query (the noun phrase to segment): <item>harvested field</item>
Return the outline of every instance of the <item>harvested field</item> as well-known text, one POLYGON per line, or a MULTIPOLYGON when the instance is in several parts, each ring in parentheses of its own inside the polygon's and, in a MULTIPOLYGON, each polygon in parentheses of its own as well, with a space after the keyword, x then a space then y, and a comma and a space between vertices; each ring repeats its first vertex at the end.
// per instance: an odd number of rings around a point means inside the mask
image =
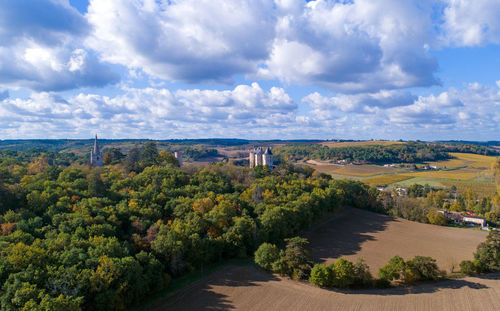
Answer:
POLYGON ((341 256, 354 262, 360 257, 366 260, 372 271, 376 275, 378 269, 387 263, 395 254, 407 259, 418 255, 434 257, 440 269, 450 272, 452 266, 458 267, 460 261, 473 258, 473 253, 479 243, 485 240, 487 232, 477 230, 446 227, 419 223, 358 209, 347 208, 339 213, 335 218, 323 224, 305 236, 311 241, 313 258, 318 261, 331 263, 341 256))
MULTIPOLYGON (((319 288, 305 282, 296 281, 270 274, 253 266, 245 265, 239 266, 231 265, 223 267, 209 276, 194 283, 169 297, 156 301, 148 310, 331 310, 489 310, 500 301, 500 273, 454 280, 447 280, 408 287, 385 289, 355 290, 328 290, 319 288)), ((445 268, 447 261, 470 259, 477 245, 485 239, 486 232, 421 224, 357 209, 346 209, 315 229, 307 237, 312 241, 313 253, 317 260, 329 262, 340 256, 353 260, 362 256, 374 271, 387 262, 393 255, 398 254, 405 258, 421 255, 427 255, 436 258, 441 268, 445 268)))
POLYGON ((400 174, 394 174, 390 175, 382 175, 369 178, 361 180, 365 183, 371 186, 386 186, 390 184, 413 178, 413 177, 400 174))
POLYGON ((451 153, 449 154, 456 158, 463 161, 470 162, 469 167, 484 168, 489 169, 491 168, 491 164, 495 162, 496 158, 496 157, 491 156, 487 156, 475 154, 463 153, 451 153))
POLYGON ((320 161, 314 160, 309 160, 304 163, 304 164, 315 169, 316 170, 321 173, 327 173, 337 169, 341 167, 340 165, 334 164, 327 162, 320 161))
POLYGON ((398 144, 402 144, 405 142, 393 141, 358 141, 346 142, 342 142, 326 141, 328 142, 324 142, 320 143, 321 145, 326 146, 333 148, 348 147, 370 146, 380 145, 385 146, 398 144))
POLYGON ((472 179, 481 175, 482 170, 470 168, 465 168, 461 169, 445 171, 429 171, 413 172, 405 173, 405 175, 409 176, 429 178, 449 179, 460 180, 468 180, 472 179))
POLYGON ((500 300, 500 273, 454 280, 448 280, 405 288, 380 289, 349 291, 338 291, 322 289, 309 284, 275 276, 265 272, 252 266, 226 266, 208 277, 197 282, 166 299, 157 302, 147 310, 153 311, 180 310, 196 310, 298 310, 302 311, 327 310, 340 310, 344 311, 355 310, 363 311, 368 310, 378 311, 383 310, 435 310, 450 311, 493 310, 500 300))
POLYGON ((403 170, 395 168, 375 165, 347 165, 334 170, 333 169, 332 173, 340 175, 346 175, 366 177, 371 176, 383 174, 388 174, 400 172, 404 172, 403 170))
POLYGON ((432 166, 435 166, 442 169, 442 168, 449 169, 463 167, 473 163, 473 162, 461 160, 459 159, 448 159, 450 160, 446 160, 434 162, 429 162, 428 164, 432 166))

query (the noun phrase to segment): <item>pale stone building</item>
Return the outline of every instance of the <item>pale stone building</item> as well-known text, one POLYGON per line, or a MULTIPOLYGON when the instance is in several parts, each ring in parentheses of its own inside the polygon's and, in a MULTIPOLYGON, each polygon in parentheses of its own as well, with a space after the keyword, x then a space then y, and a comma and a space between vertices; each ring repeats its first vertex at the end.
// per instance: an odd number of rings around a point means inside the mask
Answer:
POLYGON ((273 157, 272 148, 268 147, 267 147, 265 151, 260 147, 256 148, 252 149, 254 150, 250 150, 249 157, 249 164, 250 168, 253 168, 257 166, 263 166, 267 165, 271 170, 274 166, 273 161, 274 161, 273 157))

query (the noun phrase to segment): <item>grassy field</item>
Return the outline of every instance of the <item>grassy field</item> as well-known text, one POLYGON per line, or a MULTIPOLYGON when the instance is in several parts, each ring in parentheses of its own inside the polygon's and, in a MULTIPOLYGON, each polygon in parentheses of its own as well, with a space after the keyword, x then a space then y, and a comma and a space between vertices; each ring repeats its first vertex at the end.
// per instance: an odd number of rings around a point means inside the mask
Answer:
MULTIPOLYGON (((328 290, 319 288, 305 282, 300 282, 270 274, 252 265, 229 265, 221 268, 207 277, 153 304, 148 310, 308 310, 447 310, 489 310, 500 301, 500 273, 422 284, 414 286, 385 289, 353 290, 328 290)), ((346 210, 344 214, 316 228, 310 235, 314 254, 318 260, 330 262, 339 256, 354 259, 363 256, 374 271, 396 253, 407 259, 416 255, 428 255, 438 259, 438 263, 442 268, 456 260, 472 258, 472 253, 478 243, 484 239, 486 232, 420 224, 360 210, 346 210)))
POLYGON ((337 142, 331 141, 321 142, 320 144, 324 146, 327 146, 332 148, 349 147, 369 146, 380 145, 385 146, 389 145, 402 144, 405 142, 391 141, 386 141, 380 140, 378 141, 363 141, 341 142, 337 142))
POLYGON ((481 170, 477 169, 469 168, 462 168, 464 169, 451 170, 447 171, 443 170, 433 171, 433 170, 414 172, 403 173, 408 176, 418 177, 431 178, 443 179, 464 180, 469 180, 479 176, 481 174, 481 170))
POLYGON ((346 165, 333 170, 332 173, 339 175, 345 175, 356 176, 367 177, 376 175, 387 174, 391 174, 399 172, 405 172, 404 170, 376 165, 346 165))
POLYGON ((382 175, 369 178, 365 179, 363 179, 363 182, 371 186, 386 186, 395 183, 399 182, 413 178, 414 177, 404 175, 402 174, 394 174, 390 175, 382 175))

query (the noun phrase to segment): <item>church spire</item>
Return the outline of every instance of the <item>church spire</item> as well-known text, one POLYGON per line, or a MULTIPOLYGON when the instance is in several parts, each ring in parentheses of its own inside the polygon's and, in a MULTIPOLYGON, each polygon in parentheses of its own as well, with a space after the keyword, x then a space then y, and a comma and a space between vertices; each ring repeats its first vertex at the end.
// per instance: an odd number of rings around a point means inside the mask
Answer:
POLYGON ((90 164, 93 166, 103 166, 103 161, 102 154, 99 147, 98 141, 97 134, 96 134, 93 147, 91 150, 90 155, 90 164))

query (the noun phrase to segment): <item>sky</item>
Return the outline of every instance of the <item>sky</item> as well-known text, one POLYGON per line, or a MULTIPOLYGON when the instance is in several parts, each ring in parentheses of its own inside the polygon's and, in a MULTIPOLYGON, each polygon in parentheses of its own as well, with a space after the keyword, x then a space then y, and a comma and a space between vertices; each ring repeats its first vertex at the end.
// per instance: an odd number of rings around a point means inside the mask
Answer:
POLYGON ((96 134, 104 138, 148 138, 153 139, 198 138, 292 139, 500 140, 500 1, 493 0, 135 0, 0 0, 0 139, 89 138, 96 134))

